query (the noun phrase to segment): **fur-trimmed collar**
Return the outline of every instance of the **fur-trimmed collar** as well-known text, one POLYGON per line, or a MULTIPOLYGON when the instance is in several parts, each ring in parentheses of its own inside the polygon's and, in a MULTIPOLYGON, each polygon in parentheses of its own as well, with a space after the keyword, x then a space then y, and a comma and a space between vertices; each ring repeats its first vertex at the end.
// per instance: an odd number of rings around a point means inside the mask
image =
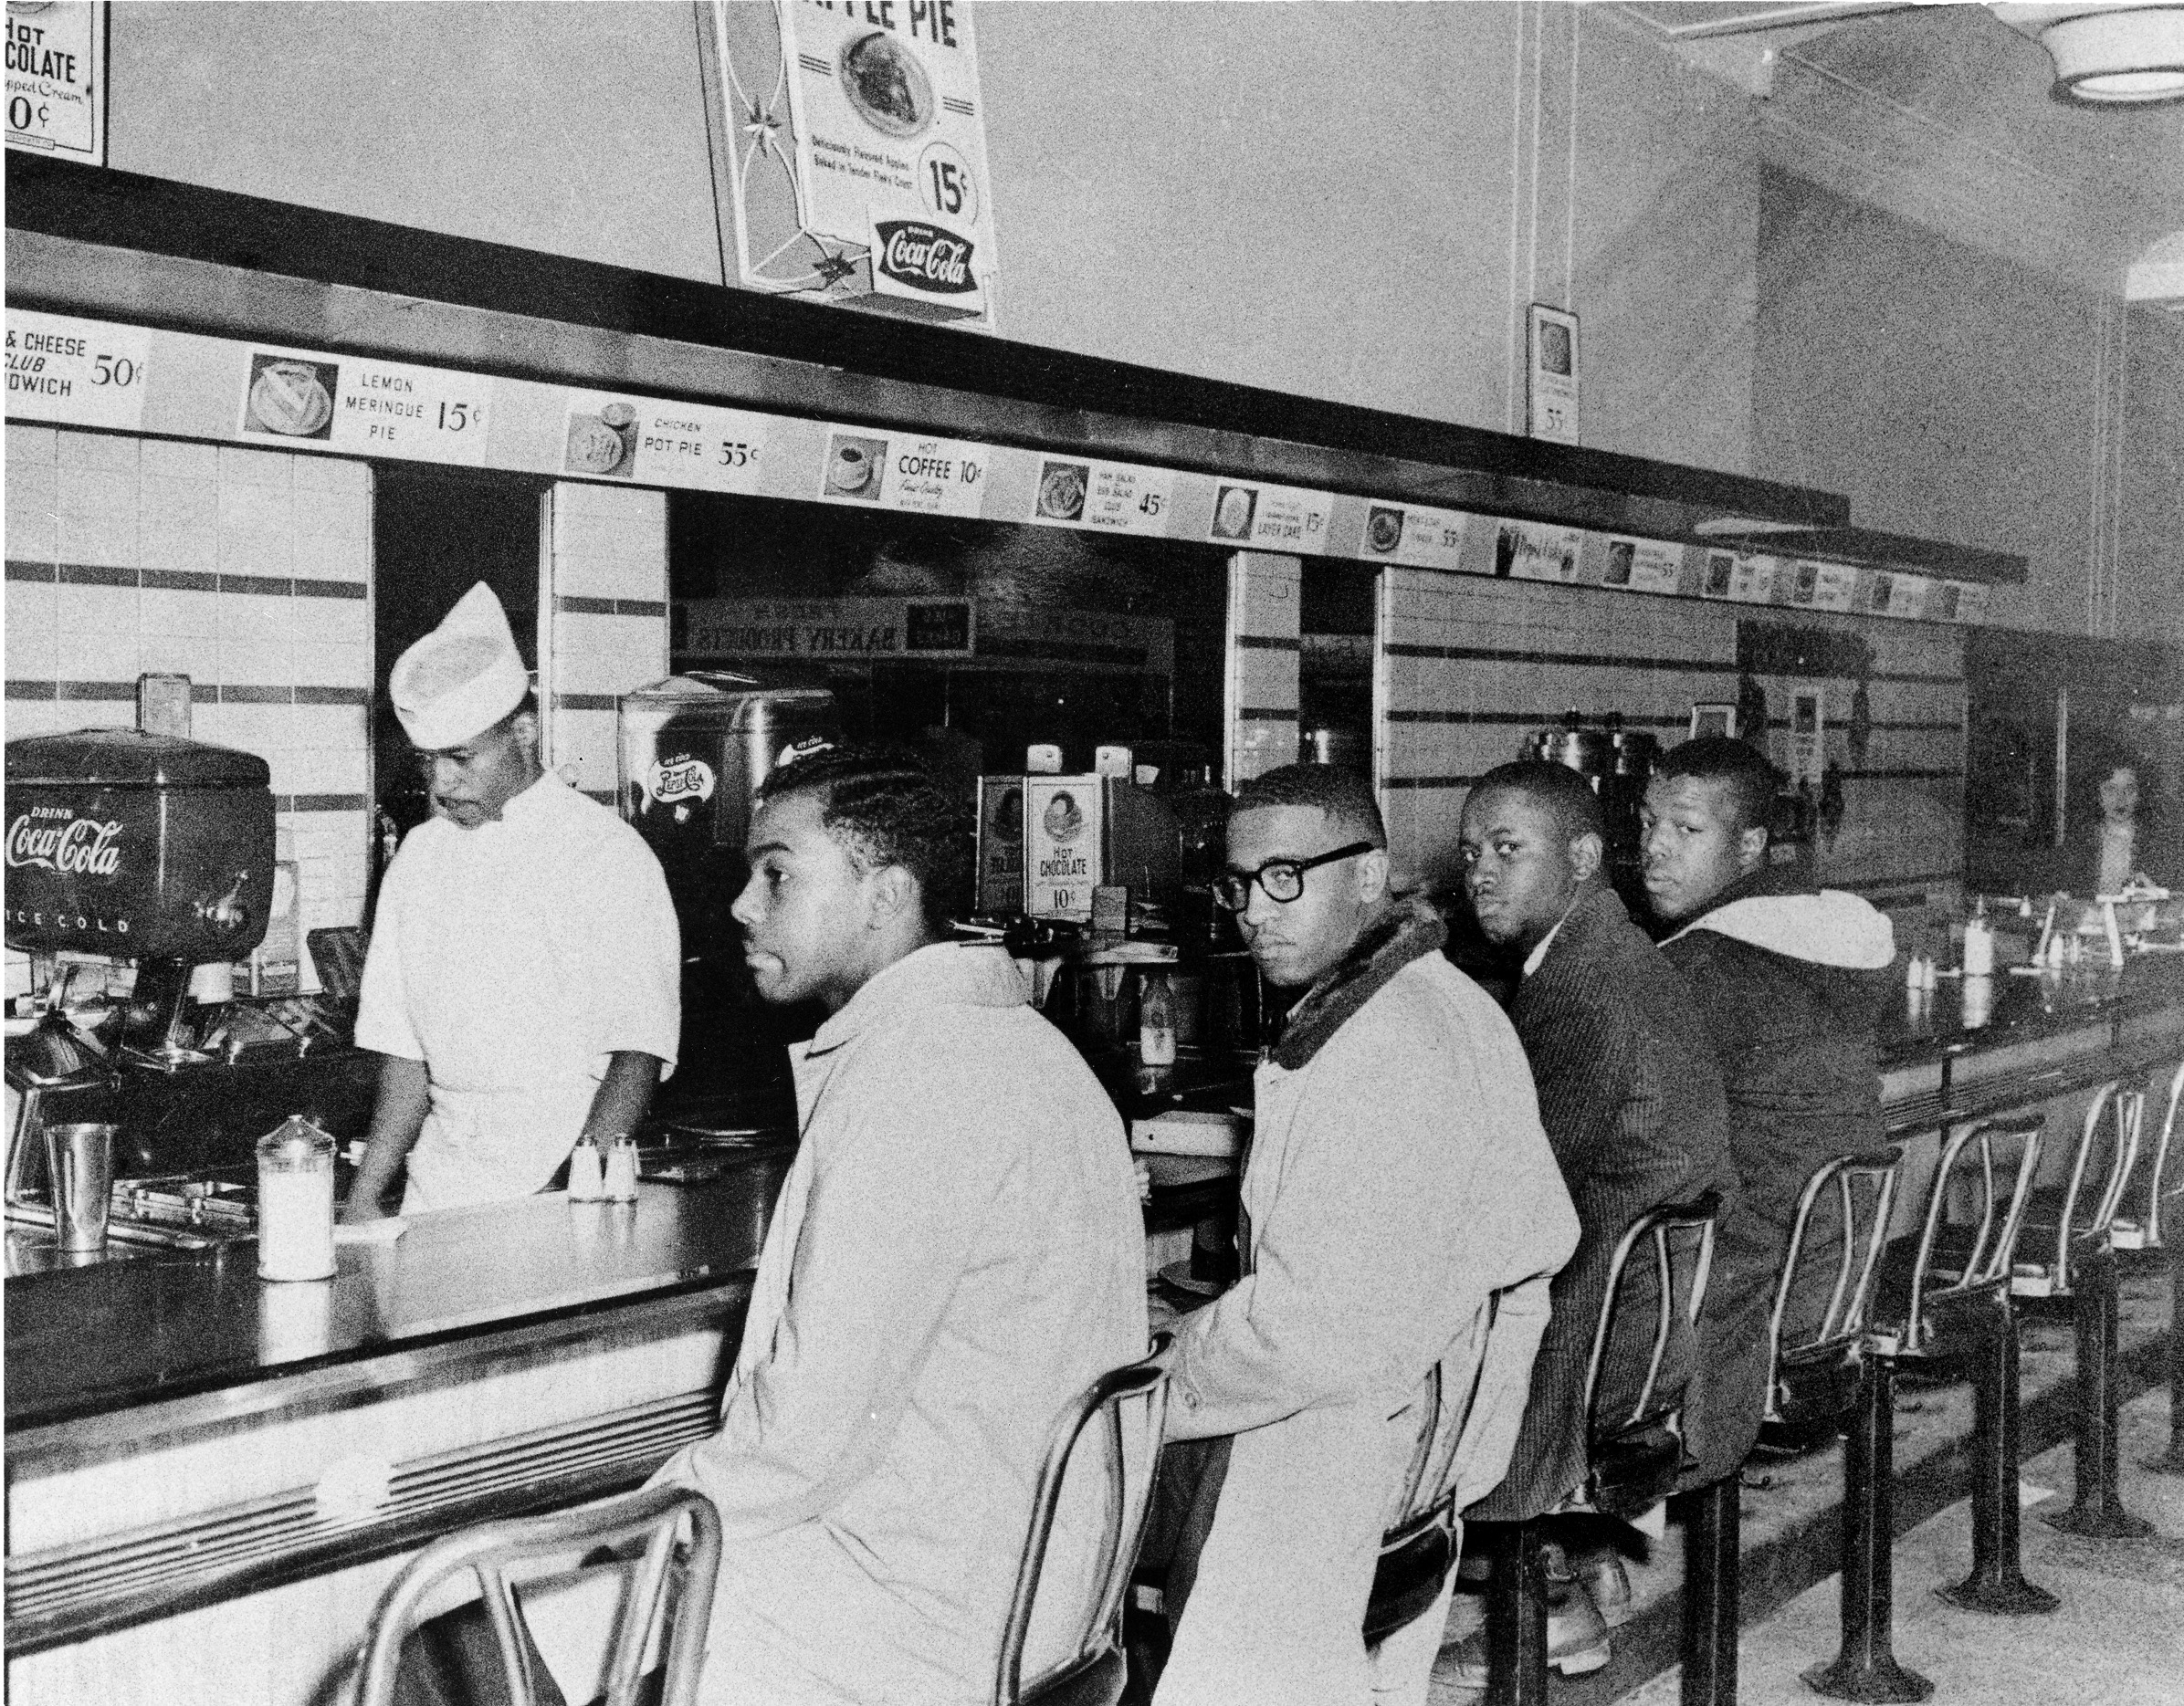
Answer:
POLYGON ((1284 1069, 1293 1071, 1304 1066, 1362 1006, 1409 963, 1441 949, 1447 929, 1439 915, 1423 896, 1413 896, 1398 903, 1365 930, 1339 964, 1323 976, 1291 1010, 1271 1059, 1284 1069))

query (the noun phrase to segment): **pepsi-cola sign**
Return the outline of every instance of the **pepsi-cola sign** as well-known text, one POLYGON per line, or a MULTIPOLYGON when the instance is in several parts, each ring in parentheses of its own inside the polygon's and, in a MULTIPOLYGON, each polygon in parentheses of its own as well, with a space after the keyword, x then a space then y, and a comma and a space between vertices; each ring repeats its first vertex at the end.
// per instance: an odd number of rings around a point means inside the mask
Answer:
POLYGON ((974 246, 971 241, 919 220, 876 221, 874 228, 878 239, 873 256, 876 268, 897 282, 919 291, 947 294, 971 294, 980 288, 972 268, 974 246))
POLYGON ((655 763, 647 778, 647 790, 653 800, 665 804, 686 801, 701 802, 710 799, 715 790, 716 779, 713 769, 695 756, 655 763))

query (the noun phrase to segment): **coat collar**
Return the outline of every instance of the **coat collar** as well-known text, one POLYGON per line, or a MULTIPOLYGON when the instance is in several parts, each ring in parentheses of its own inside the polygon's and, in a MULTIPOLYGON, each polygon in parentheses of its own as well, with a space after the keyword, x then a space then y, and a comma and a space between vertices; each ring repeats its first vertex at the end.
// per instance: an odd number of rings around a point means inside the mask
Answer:
POLYGON ((1586 958, 1600 937, 1618 925, 1628 925, 1630 916, 1619 896, 1602 882, 1595 881, 1583 887, 1552 933, 1542 943, 1536 963, 1528 963, 1526 978, 1535 976, 1552 959, 1564 954, 1586 958))
POLYGON ((849 1001, 823 1023, 805 1049, 806 1057, 829 1052, 866 1031, 906 1014, 942 1005, 999 1009, 1024 1005, 1028 999, 1022 977, 1007 951, 997 944, 942 942, 924 946, 885 968, 864 984, 849 1001))
POLYGON ((1339 964, 1323 976, 1292 1009, 1272 1058, 1283 1069, 1294 1071, 1307 1063, 1344 1024, 1409 963, 1439 950, 1447 935, 1442 917, 1423 896, 1413 896, 1396 904, 1364 931, 1339 964))

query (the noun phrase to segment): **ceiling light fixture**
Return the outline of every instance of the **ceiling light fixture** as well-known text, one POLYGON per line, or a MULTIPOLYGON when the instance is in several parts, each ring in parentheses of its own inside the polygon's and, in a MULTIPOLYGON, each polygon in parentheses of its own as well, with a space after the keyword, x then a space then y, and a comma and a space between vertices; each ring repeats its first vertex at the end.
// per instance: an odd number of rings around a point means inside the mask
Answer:
POLYGON ((2147 5, 2102 10, 2063 18, 2042 31, 2040 40, 2053 60, 2057 76, 2052 92, 2055 98, 2075 104, 2096 106, 2135 105, 2184 99, 2184 5, 2147 5))

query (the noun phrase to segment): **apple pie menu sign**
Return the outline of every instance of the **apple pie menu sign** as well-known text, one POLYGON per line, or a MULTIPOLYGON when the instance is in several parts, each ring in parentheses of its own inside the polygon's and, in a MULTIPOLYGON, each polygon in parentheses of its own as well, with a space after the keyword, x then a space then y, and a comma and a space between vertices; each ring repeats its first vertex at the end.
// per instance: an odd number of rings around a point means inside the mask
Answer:
POLYGON ((993 233, 971 0, 783 0, 779 7, 782 63, 787 71, 800 209, 805 230, 869 250, 873 290, 877 294, 951 318, 989 319, 994 266, 993 233))

